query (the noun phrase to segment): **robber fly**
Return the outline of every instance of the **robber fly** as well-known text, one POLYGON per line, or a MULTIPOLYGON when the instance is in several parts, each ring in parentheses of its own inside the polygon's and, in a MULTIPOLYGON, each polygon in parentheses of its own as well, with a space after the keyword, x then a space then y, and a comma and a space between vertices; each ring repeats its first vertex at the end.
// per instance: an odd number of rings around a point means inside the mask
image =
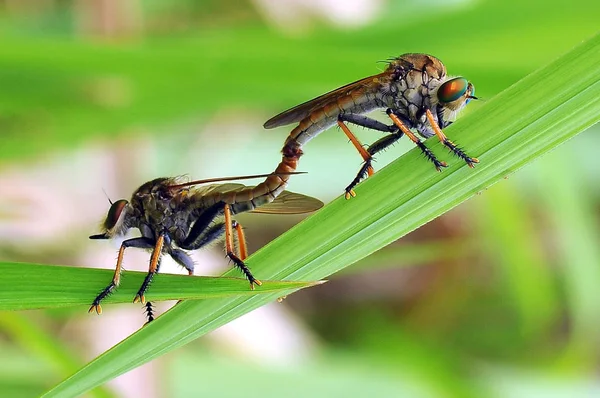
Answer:
MULTIPOLYGON (((129 229, 137 228, 142 236, 123 241, 119 250, 115 272, 112 281, 95 298, 89 310, 101 314, 101 301, 119 286, 124 250, 129 247, 152 249, 148 272, 133 302, 146 304, 144 296, 153 277, 159 270, 162 254, 168 254, 192 276, 194 269, 194 264, 187 251, 199 249, 224 236, 226 253, 236 267, 240 269, 248 280, 252 289, 262 283, 254 277, 244 261, 247 256, 245 237, 241 225, 233 219, 232 215, 247 211, 276 214, 298 214, 318 210, 324 204, 317 199, 284 190, 290 175, 298 173, 289 172, 289 163, 282 162, 273 174, 238 177, 218 178, 186 182, 181 178, 157 178, 142 185, 133 193, 131 201, 121 200, 112 203, 103 226, 104 231, 100 234, 90 236, 90 239, 108 239, 125 234, 129 229), (265 181, 254 187, 231 183, 213 184, 195 187, 201 184, 243 179, 265 177, 265 181), (237 253, 234 244, 234 235, 238 240, 237 253)), ((152 306, 148 302, 146 309, 149 321, 153 319, 152 306)))
POLYGON ((364 178, 373 174, 372 161, 374 155, 388 147, 405 135, 417 145, 428 160, 432 162, 438 171, 447 166, 445 162, 439 161, 430 149, 415 135, 413 131, 426 138, 436 135, 442 144, 472 167, 480 160, 468 155, 444 135, 442 129, 451 124, 458 112, 472 99, 476 99, 474 86, 463 77, 451 78, 447 76, 445 67, 439 59, 430 55, 414 53, 408 53, 393 59, 382 73, 359 80, 292 108, 268 120, 263 126, 268 129, 293 123, 299 123, 290 133, 282 150, 284 157, 299 158, 302 154, 302 146, 323 131, 336 124, 341 128, 362 156, 364 163, 356 177, 345 190, 347 199, 355 195, 353 188, 364 178), (365 149, 346 125, 345 122, 384 132, 388 134, 365 149), (393 123, 389 125, 363 115, 379 108, 386 109, 386 113, 393 123))

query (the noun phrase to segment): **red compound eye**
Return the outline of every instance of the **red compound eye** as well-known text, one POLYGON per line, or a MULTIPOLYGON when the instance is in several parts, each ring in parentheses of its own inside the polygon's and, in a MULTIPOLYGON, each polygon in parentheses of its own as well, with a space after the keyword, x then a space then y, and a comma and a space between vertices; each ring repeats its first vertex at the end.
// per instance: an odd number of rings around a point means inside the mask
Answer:
POLYGON ((456 100, 463 96, 467 90, 468 86, 468 81, 464 78, 458 77, 447 81, 440 86, 437 93, 438 98, 440 102, 444 103, 448 103, 456 100))
POLYGON ((112 229, 117 223, 125 206, 129 203, 127 200, 122 199, 117 201, 112 204, 110 208, 106 219, 104 223, 104 227, 108 230, 112 229))

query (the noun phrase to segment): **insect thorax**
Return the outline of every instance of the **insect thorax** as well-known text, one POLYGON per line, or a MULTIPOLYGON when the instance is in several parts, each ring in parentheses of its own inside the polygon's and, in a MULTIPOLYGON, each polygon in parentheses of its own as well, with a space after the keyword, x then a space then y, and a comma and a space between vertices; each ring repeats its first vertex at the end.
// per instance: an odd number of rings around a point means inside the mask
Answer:
POLYGON ((406 120, 411 122, 412 127, 420 131, 427 126, 424 110, 429 108, 437 119, 435 108, 438 103, 436 92, 440 85, 447 79, 446 75, 438 76, 432 76, 425 72, 417 70, 412 70, 399 76, 398 79, 390 83, 389 94, 386 99, 389 107, 395 110, 395 112, 405 117, 406 120))
POLYGON ((169 188, 178 181, 174 179, 161 178, 152 181, 141 186, 134 194, 132 198, 132 204, 135 208, 135 216, 137 227, 141 230, 151 230, 155 237, 161 233, 167 232, 175 241, 179 241, 189 232, 190 224, 191 210, 187 199, 188 195, 188 189, 183 189, 173 190, 169 188))

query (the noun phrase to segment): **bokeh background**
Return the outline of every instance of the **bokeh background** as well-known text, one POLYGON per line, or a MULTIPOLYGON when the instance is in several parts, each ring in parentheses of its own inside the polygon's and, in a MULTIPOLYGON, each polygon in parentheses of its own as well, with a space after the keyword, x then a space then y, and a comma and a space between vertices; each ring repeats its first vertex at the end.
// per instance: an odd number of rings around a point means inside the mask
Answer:
MULTIPOLYGON (((447 0, 227 0, 181 1, 1 0, 0 5, 0 260, 113 268, 118 243, 89 241, 109 207, 105 194, 113 199, 128 198, 136 187, 153 177, 185 174, 197 178, 271 172, 280 159, 279 149, 292 126, 263 131, 262 123, 276 113, 342 85, 382 70, 386 59, 407 52, 427 52, 442 59, 451 74, 469 77, 483 101, 597 33, 600 2, 594 0, 447 0)), ((600 396, 599 364, 600 354, 600 261, 598 211, 600 204, 599 128, 595 127, 438 219, 331 278, 328 284, 309 289, 249 314, 211 334, 127 374, 93 392, 94 396, 139 397, 272 397, 284 395, 288 397, 587 397, 600 396)), ((88 315, 85 308, 0 314, 0 389, 2 397, 38 395, 140 327, 145 320, 141 306, 106 306, 102 317, 88 315)), ((333 128, 308 144, 299 168, 309 174, 292 178, 290 189, 329 201, 340 194, 359 168, 360 159, 339 130, 333 128)), ((300 221, 300 217, 242 215, 252 252, 300 221)), ((219 274, 228 266, 220 246, 197 254, 197 274, 219 274)), ((144 270, 148 254, 133 249, 126 254, 125 269, 144 270)), ((404 141, 377 158, 379 169, 412 147, 404 141)), ((379 134, 354 128, 364 143, 375 142, 379 134)), ((183 272, 167 262, 163 272, 183 272)), ((481 106, 475 100, 466 112, 481 106)))

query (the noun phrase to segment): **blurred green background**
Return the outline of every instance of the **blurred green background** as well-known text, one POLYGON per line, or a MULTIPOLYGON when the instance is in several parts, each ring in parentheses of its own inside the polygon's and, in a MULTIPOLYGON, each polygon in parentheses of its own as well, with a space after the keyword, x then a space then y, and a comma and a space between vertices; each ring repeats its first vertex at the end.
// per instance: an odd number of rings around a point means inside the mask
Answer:
MULTIPOLYGON (((279 149, 292 126, 266 131, 261 124, 276 113, 342 85, 384 69, 382 61, 406 52, 430 52, 444 61, 450 74, 465 76, 474 83, 483 101, 597 33, 600 2, 589 0, 557 1, 477 0, 232 1, 0 0, 0 260, 113 268, 118 244, 87 241, 109 208, 105 193, 113 199, 128 198, 136 187, 153 177, 184 174, 197 178, 271 172, 280 160, 279 149)), ((238 396, 341 397, 372 395, 386 397, 590 397, 600 395, 597 373, 600 356, 600 303, 595 290, 600 281, 600 260, 598 127, 594 128, 431 223, 332 278, 329 283, 299 293, 250 314, 187 346, 125 375, 92 393, 96 396, 140 397, 238 396)), ((141 326, 145 319, 140 305, 107 306, 102 317, 88 315, 85 308, 0 314, 0 390, 3 397, 38 395, 141 326)), ((310 174, 293 178, 289 188, 328 201, 340 194, 359 168, 360 159, 338 129, 331 129, 308 144, 299 167, 310 174)), ((241 215, 253 252, 300 220, 296 217, 241 215)), ((218 274, 228 266, 220 246, 196 255, 198 274, 218 274)), ((404 141, 377 158, 377 170, 412 147, 404 141)), ((125 269, 145 269, 147 253, 131 251, 126 256, 125 269)), ((365 143, 376 141, 380 134, 353 128, 365 143)), ((174 265, 165 264, 163 272, 182 272, 174 265)), ((466 112, 476 110, 478 102, 472 102, 466 112)))

